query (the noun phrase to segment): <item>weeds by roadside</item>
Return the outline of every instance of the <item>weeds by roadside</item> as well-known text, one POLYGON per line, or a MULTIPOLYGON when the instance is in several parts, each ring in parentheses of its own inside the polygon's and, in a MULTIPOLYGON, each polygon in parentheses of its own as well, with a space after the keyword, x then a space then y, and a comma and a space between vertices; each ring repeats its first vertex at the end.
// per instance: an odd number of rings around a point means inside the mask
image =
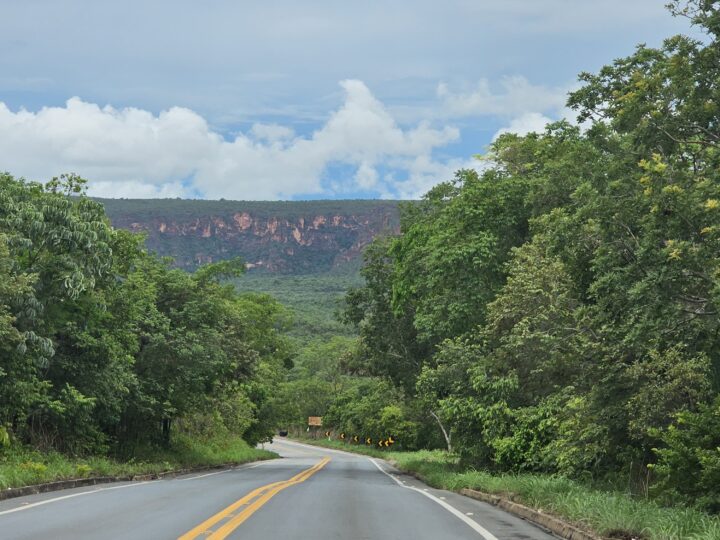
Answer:
POLYGON ((174 440, 171 448, 166 450, 155 449, 141 451, 127 461, 117 460, 105 457, 72 458, 56 452, 41 452, 17 446, 7 449, 0 454, 0 489, 4 489, 74 478, 84 478, 94 476, 128 476, 163 472, 195 467, 229 464, 238 464, 277 457, 273 452, 252 448, 240 437, 224 437, 200 441, 184 435, 178 435, 174 440))

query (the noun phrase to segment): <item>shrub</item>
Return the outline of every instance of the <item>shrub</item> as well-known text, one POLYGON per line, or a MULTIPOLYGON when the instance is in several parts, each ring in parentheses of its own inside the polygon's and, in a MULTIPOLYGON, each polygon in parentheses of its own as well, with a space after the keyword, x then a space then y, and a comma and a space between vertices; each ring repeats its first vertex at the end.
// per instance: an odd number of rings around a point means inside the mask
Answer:
POLYGON ((92 471, 92 467, 86 464, 79 464, 76 468, 76 476, 85 478, 89 476, 92 471))
POLYGON ((665 447, 655 450, 659 461, 655 467, 658 481, 655 490, 671 499, 683 500, 689 497, 696 500, 697 504, 712 512, 720 512, 720 395, 713 403, 700 406, 698 412, 685 411, 676 415, 674 423, 664 430, 657 432, 665 447))

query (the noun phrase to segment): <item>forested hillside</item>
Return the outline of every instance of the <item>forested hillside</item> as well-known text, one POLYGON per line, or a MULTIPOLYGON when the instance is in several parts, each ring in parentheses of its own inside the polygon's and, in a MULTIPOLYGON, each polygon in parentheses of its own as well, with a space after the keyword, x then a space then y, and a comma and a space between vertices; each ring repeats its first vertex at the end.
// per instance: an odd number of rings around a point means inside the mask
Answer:
POLYGON ((297 347, 301 348, 312 341, 327 341, 336 336, 352 337, 357 335, 355 328, 342 322, 338 316, 344 305, 344 296, 349 289, 362 285, 363 280, 355 266, 345 266, 336 272, 288 276, 284 275, 249 272, 234 280, 237 290, 243 292, 255 292, 267 294, 276 299, 287 308, 288 324, 286 335, 294 340, 297 347))
POLYGON ((444 446, 458 453, 464 463, 491 471, 552 473, 628 486, 631 492, 720 511, 720 172, 720 11, 714 2, 698 1, 670 6, 707 34, 704 42, 676 35, 657 49, 643 47, 594 74, 581 74, 582 85, 568 100, 584 127, 559 121, 538 134, 501 136, 489 147, 486 172, 459 171, 454 180, 435 186, 418 205, 403 206, 400 236, 378 239, 365 251, 364 286, 349 292, 344 316, 360 333, 359 345, 336 356, 297 365, 283 401, 288 415, 321 414, 337 430, 376 438, 392 433, 402 448, 444 446))
POLYGON ((397 232, 399 224, 397 201, 306 201, 284 202, 222 201, 156 199, 150 200, 100 199, 114 226, 147 234, 147 247, 161 256, 171 256, 176 266, 190 270, 206 263, 241 257, 251 271, 290 274, 308 274, 325 272, 349 264, 357 266, 362 250, 376 235, 397 232))

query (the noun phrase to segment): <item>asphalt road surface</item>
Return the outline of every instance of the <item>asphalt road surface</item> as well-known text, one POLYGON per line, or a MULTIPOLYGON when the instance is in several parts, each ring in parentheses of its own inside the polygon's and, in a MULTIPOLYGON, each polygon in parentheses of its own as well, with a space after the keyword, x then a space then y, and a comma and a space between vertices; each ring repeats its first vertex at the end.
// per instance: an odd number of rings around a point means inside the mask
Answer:
POLYGON ((87 487, 0 501, 0 539, 50 539, 54 540, 121 539, 239 539, 248 540, 301 539, 324 540, 336 539, 461 540, 548 540, 555 537, 531 524, 488 505, 450 492, 432 489, 412 478, 398 473, 383 461, 279 440, 267 447, 282 455, 284 459, 262 462, 227 470, 147 482, 130 482, 87 487))

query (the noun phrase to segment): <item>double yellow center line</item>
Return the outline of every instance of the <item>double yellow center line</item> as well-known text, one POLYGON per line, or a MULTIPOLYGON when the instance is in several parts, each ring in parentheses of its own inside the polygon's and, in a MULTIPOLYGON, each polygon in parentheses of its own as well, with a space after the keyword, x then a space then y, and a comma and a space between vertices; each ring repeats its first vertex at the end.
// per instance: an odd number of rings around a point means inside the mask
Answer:
POLYGON ((296 484, 303 482, 321 469, 330 461, 330 457, 325 457, 317 464, 284 481, 276 482, 259 487, 181 536, 178 540, 193 540, 201 536, 210 540, 223 540, 274 496, 281 491, 296 484), (216 530, 212 528, 223 522, 216 530))

